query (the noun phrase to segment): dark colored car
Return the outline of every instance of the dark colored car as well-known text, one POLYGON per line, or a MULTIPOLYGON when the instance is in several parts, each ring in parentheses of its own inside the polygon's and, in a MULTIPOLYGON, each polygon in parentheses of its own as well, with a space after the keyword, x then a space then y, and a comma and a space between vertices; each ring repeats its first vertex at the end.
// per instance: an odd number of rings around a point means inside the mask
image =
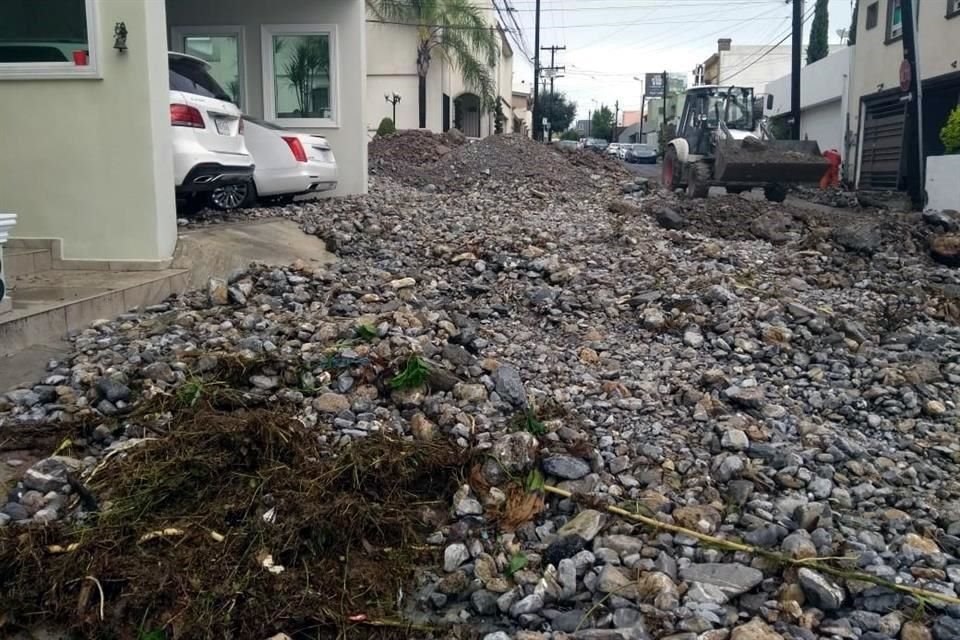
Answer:
POLYGON ((657 149, 651 145, 641 143, 629 145, 626 151, 625 160, 631 163, 648 163, 655 164, 657 160, 657 149))

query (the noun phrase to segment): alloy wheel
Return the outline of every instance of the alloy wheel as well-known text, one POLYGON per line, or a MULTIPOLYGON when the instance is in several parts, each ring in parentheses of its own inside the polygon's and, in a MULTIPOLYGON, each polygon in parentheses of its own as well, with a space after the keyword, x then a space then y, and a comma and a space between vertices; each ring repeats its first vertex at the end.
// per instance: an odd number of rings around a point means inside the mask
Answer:
POLYGON ((226 185, 219 187, 213 191, 210 198, 213 205, 220 209, 234 209, 240 207, 248 197, 249 187, 248 183, 238 183, 236 184, 226 185))

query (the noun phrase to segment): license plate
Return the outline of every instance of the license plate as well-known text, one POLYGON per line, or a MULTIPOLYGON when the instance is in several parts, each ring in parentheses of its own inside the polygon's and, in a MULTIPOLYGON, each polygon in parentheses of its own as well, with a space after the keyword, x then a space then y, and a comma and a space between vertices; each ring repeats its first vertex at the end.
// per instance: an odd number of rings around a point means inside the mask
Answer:
POLYGON ((232 121, 227 119, 215 118, 215 124, 217 131, 220 135, 231 135, 232 131, 232 121))

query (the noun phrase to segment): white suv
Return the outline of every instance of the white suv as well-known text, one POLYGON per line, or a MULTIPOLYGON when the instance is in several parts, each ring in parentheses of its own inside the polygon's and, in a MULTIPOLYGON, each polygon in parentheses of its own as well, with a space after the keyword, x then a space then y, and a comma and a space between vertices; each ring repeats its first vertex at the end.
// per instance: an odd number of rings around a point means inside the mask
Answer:
POLYGON ((184 201, 188 209, 196 210, 206 204, 211 192, 218 187, 252 181, 254 162, 244 142, 241 111, 208 72, 209 65, 199 58, 171 52, 169 56, 170 114, 172 128, 174 171, 177 199, 184 201))

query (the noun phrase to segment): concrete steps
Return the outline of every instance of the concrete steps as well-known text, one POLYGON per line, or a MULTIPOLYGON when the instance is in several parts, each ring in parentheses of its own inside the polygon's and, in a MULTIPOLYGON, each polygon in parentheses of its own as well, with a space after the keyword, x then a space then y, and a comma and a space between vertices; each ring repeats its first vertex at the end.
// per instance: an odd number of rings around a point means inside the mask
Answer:
POLYGON ((36 270, 46 258, 39 253, 28 251, 15 256, 17 275, 8 279, 13 309, 0 315, 0 357, 15 353, 29 346, 57 340, 70 332, 84 328, 97 319, 115 317, 129 310, 158 303, 173 293, 186 290, 188 283, 188 270, 174 269, 151 271, 112 272, 99 270, 36 270))

